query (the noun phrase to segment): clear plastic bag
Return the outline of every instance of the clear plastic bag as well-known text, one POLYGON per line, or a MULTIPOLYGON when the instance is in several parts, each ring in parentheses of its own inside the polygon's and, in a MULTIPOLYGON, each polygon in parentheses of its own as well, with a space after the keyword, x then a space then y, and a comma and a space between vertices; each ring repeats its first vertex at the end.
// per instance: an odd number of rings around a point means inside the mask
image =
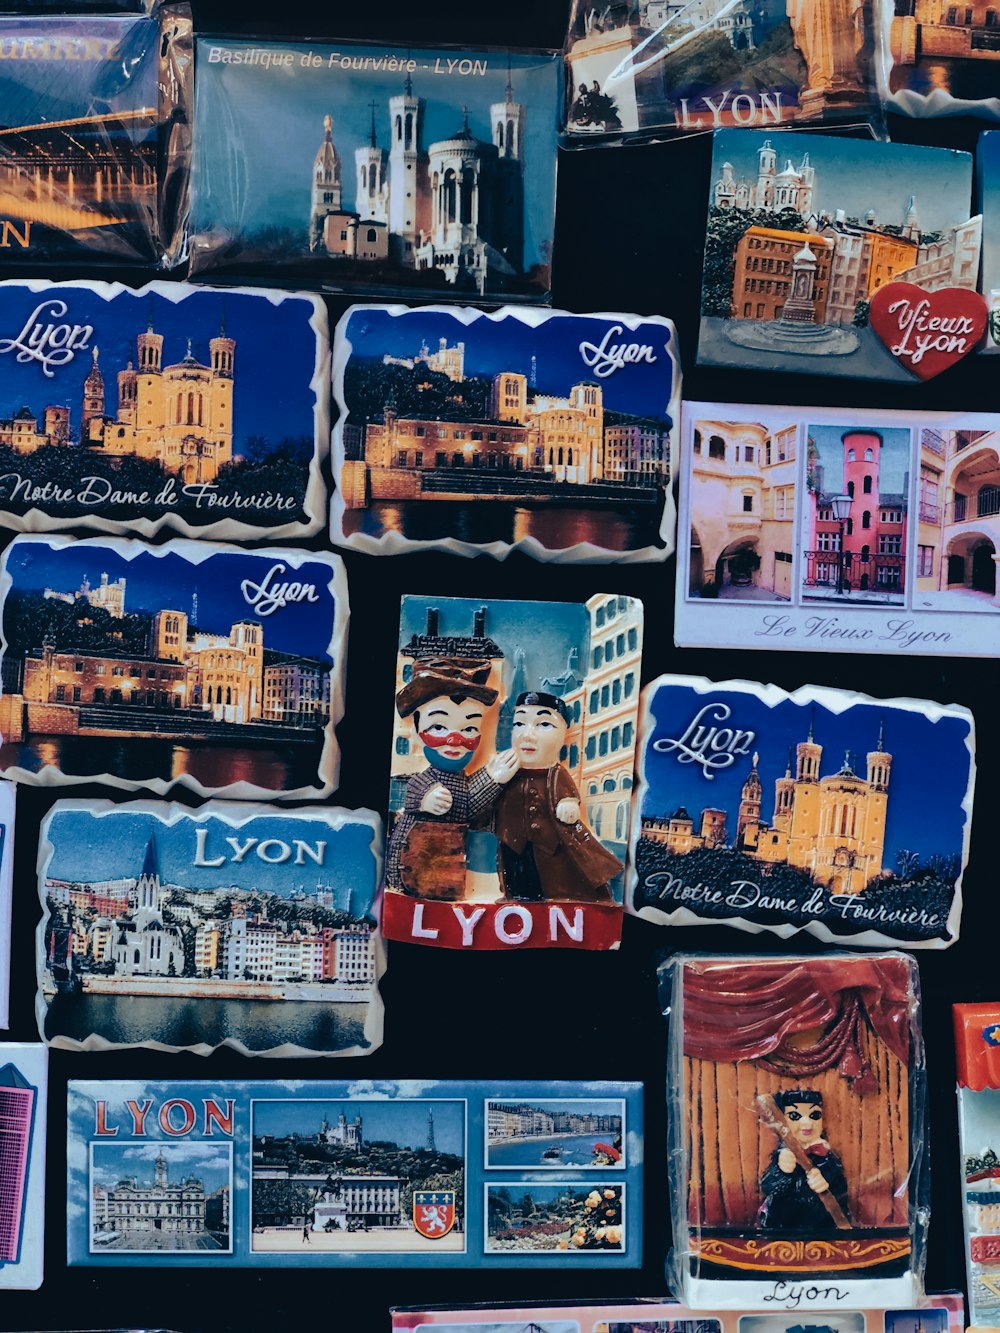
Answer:
POLYGON ((868 123, 877 137, 885 137, 885 117, 878 91, 885 39, 881 0, 686 0, 685 4, 654 0, 573 0, 565 49, 566 83, 563 142, 568 146, 663 138, 730 127, 769 129, 868 123))
POLYGON ((678 955, 660 967, 663 1010, 669 1015, 668 1094, 670 1113, 668 1156, 674 1243, 667 1275, 688 1304, 699 1308, 780 1309, 906 1307, 921 1294, 928 1209, 924 1173, 924 1063, 916 963, 906 953, 836 954, 815 957, 678 955))
POLYGON ((191 17, 187 4, 160 4, 150 13, 0 14, 0 50, 4 55, 0 85, 4 127, 0 132, 0 275, 4 259, 12 265, 130 266, 173 267, 183 256, 187 215, 190 133, 188 120, 192 73, 191 17))
POLYGON ((548 297, 553 236, 561 61, 557 52, 412 47, 401 52, 382 45, 198 36, 198 85, 191 225, 191 272, 326 290, 470 302, 544 303, 548 297))

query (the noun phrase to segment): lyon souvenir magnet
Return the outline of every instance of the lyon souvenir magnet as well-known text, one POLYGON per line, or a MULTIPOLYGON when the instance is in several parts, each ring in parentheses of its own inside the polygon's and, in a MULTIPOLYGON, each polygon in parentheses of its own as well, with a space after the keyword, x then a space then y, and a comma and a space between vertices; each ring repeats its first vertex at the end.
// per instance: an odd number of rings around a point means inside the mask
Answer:
POLYGON ((190 103, 193 79, 191 14, 187 3, 148 4, 148 14, 39 14, 37 5, 21 6, 35 12, 0 16, 0 40, 5 60, 0 96, 5 108, 3 217, 0 221, 0 265, 146 266, 169 267, 181 260, 187 219, 190 103))
POLYGON ((370 812, 323 807, 295 810, 212 802, 196 812, 155 802, 126 803, 58 801, 43 821, 39 852, 39 889, 44 915, 38 931, 38 1021, 42 1039, 59 1048, 92 1050, 141 1045, 163 1050, 207 1053, 223 1044, 253 1055, 367 1054, 382 1043, 382 1006, 376 983, 384 968, 384 952, 376 924, 382 836, 381 820, 370 812))
POLYGON ((876 42, 869 0, 779 0, 669 4, 659 0, 636 0, 600 7, 583 0, 573 0, 566 52, 566 137, 572 143, 708 131, 728 126, 764 128, 878 120, 882 115, 875 84, 876 42))
POLYGON ((995 656, 1000 650, 996 569, 1000 540, 994 493, 1000 478, 1000 417, 984 414, 869 411, 691 403, 684 406, 684 462, 681 470, 675 636, 678 645, 893 654, 995 656))
POLYGON ((8 1015, 11 923, 16 790, 12 783, 0 782, 0 1027, 6 1028, 8 1024, 8 1015))
POLYGON ((944 370, 976 349, 985 329, 985 306, 978 292, 982 216, 970 217, 972 156, 955 150, 822 136, 803 141, 796 133, 723 130, 714 135, 698 353, 701 365, 916 383, 944 370))
POLYGON ((385 937, 460 949, 533 947, 616 948, 621 935, 622 877, 629 830, 642 637, 642 605, 633 598, 598 593, 583 603, 490 602, 409 596, 402 598, 383 923, 385 937))
POLYGON ((460 1267, 635 1268, 640 1264, 642 1213, 642 1085, 633 1083, 497 1082, 225 1082, 216 1081, 131 1083, 125 1091, 109 1082, 70 1082, 68 1105, 69 1264, 93 1266, 296 1268, 460 1267))
POLYGON ((3 1170, 0 1176, 0 1289, 35 1290, 42 1285, 44 1253, 44 1220, 48 1050, 39 1044, 12 1043, 0 1045, 0 1116, 3 1126, 3 1170))
POLYGON ((995 354, 1000 350, 1000 131, 985 131, 979 137, 976 158, 978 205, 983 215, 982 272, 981 288, 989 309, 988 326, 989 334, 982 351, 995 354))
POLYGON ((175 782, 201 795, 224 794, 230 798, 323 797, 336 785, 339 756, 333 729, 341 714, 348 611, 346 576, 337 556, 267 547, 250 551, 207 543, 178 541, 154 548, 128 540, 17 536, 2 560, 3 694, 0 698, 0 766, 8 779, 42 785, 98 779, 129 790, 145 787, 162 794, 175 782))
POLYGON ((997 17, 992 5, 952 6, 941 0, 908 1, 884 8, 890 58, 887 94, 890 110, 915 117, 975 116, 994 121, 1000 120, 1000 105, 995 77, 995 32, 997 17))
POLYGON ((335 432, 336 489, 331 531, 335 543, 378 554, 436 548, 470 556, 484 551, 501 558, 516 548, 543 560, 588 561, 665 559, 674 548, 671 461, 679 412, 680 365, 672 322, 663 318, 504 309, 492 314, 462 308, 355 306, 342 317, 335 334, 335 391, 340 411, 335 432))
POLYGON ((670 993, 669 1077, 674 1163, 672 1194, 675 1281, 691 1305, 749 1311, 783 1304, 791 1288, 800 1296, 799 1311, 821 1308, 834 1284, 840 1309, 907 1308, 920 1293, 923 1267, 923 1062, 916 963, 904 953, 794 957, 678 955, 662 966, 661 975, 670 993))
POLYGON ((165 526, 192 536, 239 538, 305 536, 319 529, 326 495, 319 470, 329 437, 329 348, 325 307, 318 298, 237 289, 222 291, 179 284, 153 284, 138 291, 102 283, 51 283, 5 282, 0 288, 0 393, 11 414, 0 422, 0 523, 25 531, 49 530, 70 524, 129 535, 151 536, 165 526))
POLYGON ((957 1004, 953 1006, 957 1064, 960 1147, 962 1160, 963 1216, 964 1222, 970 1319, 973 1326, 996 1327, 1000 1321, 1000 1119, 1000 1004, 957 1004))
POLYGON ((973 717, 966 709, 919 700, 875 700, 866 696, 807 686, 790 695, 774 686, 738 681, 715 684, 702 678, 663 675, 644 689, 639 742, 639 808, 634 831, 626 908, 645 919, 674 925, 722 922, 752 931, 770 930, 786 938, 803 929, 825 940, 856 944, 946 947, 959 936, 961 885, 969 844, 975 774, 973 717), (937 774, 933 793, 926 786, 928 768, 937 774))
POLYGON ((336 44, 221 37, 197 38, 198 79, 192 176, 191 271, 198 274, 264 273, 279 280, 289 274, 310 287, 394 297, 539 303, 548 296, 554 227, 560 60, 557 53, 410 48, 404 53, 348 41, 336 44))

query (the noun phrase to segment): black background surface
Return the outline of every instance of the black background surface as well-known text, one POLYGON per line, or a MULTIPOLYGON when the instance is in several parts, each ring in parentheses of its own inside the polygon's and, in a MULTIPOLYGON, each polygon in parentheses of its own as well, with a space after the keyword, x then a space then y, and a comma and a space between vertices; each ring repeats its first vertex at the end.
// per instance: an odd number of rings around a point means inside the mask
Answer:
MULTIPOLYGON (((657 1008, 656 965, 667 950, 813 953, 824 948, 807 935, 788 944, 722 927, 671 930, 626 918, 622 949, 609 955, 553 951, 469 955, 392 943, 382 989, 386 1006, 385 1043, 366 1059, 252 1061, 224 1049, 207 1058, 142 1051, 51 1054, 45 1282, 40 1292, 0 1294, 0 1329, 160 1328, 186 1331, 290 1328, 387 1333, 392 1305, 648 1297, 665 1295, 664 1261, 669 1242, 665 1149, 665 1025, 657 1008), (381 1077, 635 1079, 646 1082, 645 1257, 642 1270, 382 1270, 66 1268, 65 1226, 65 1088, 69 1078, 344 1078, 381 1077)), ((643 682, 668 671, 775 682, 787 690, 808 683, 965 704, 977 717, 979 776, 961 941, 945 952, 919 952, 928 1066, 932 1211, 926 1285, 932 1292, 964 1286, 964 1266, 950 1006, 953 1001, 1000 998, 995 945, 998 915, 995 755, 1000 744, 993 660, 674 649, 672 638, 674 563, 618 567, 546 565, 515 555, 502 562, 431 554, 385 558, 346 553, 352 606, 339 804, 386 811, 399 596, 403 593, 580 601, 597 591, 642 597, 646 613, 643 682)), ((972 358, 930 384, 892 388, 840 379, 696 369, 694 362, 701 260, 711 152, 710 135, 641 148, 583 150, 561 154, 553 305, 575 312, 611 310, 670 316, 679 328, 687 399, 864 407, 997 410, 1000 359, 972 358)), ((378 40, 397 50, 408 43, 559 47, 566 27, 567 0, 488 4, 466 0, 317 5, 309 0, 194 0, 195 25, 205 32, 378 40)), ((10 1040, 36 1039, 34 930, 40 916, 35 871, 38 825, 57 793, 23 786, 18 793, 10 1040)), ((890 117, 892 138, 971 149, 985 123, 964 118, 921 122, 890 117)), ((122 796, 96 787, 73 786, 62 796, 122 796)), ((331 327, 349 301, 329 300, 331 327)), ((104 274, 138 285, 152 275, 104 274)), ((936 777, 929 763, 924 778, 932 794, 936 777)))

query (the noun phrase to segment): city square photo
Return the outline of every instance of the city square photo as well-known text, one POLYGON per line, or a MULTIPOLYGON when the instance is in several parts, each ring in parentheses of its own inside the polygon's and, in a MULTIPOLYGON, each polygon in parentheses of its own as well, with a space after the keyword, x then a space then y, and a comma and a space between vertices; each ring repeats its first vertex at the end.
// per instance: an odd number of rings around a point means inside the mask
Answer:
POLYGON ((258 270, 302 276, 329 289, 493 301, 543 302, 549 289, 554 220, 560 60, 556 52, 440 51, 414 47, 405 58, 388 60, 384 49, 344 42, 340 46, 272 41, 265 50, 251 40, 200 37, 197 42, 199 74, 192 173, 191 272, 258 270))
POLYGON ((564 1169, 568 1167, 606 1170, 626 1167, 625 1132, 625 1104, 623 1100, 564 1099, 511 1103, 489 1098, 486 1104, 486 1169, 564 1169))
POLYGON ((792 131, 718 130, 714 136, 698 349, 699 365, 783 371, 911 383, 917 360, 913 319, 899 330, 898 346, 888 346, 870 319, 871 302, 893 283, 904 283, 903 297, 915 286, 930 303, 945 289, 962 289, 977 303, 982 216, 971 217, 972 157, 949 149, 811 135, 807 144, 792 131))
POLYGON ((89 1177, 90 1251, 118 1255, 158 1252, 163 1255, 188 1255, 193 1251, 227 1254, 232 1252, 233 1143, 155 1141, 147 1143, 91 1143, 89 1177))
POLYGON ((252 1253, 422 1254, 465 1253, 466 1101, 455 1099, 355 1099, 254 1100, 252 1104, 252 1253))
POLYGON ((663 559, 672 551, 674 514, 670 485, 674 428, 678 418, 680 376, 675 330, 668 319, 508 309, 492 314, 466 309, 360 306, 351 308, 336 327, 334 365, 335 391, 340 409, 335 436, 337 490, 333 509, 333 540, 368 552, 389 553, 435 546, 456 553, 506 555, 514 546, 542 559, 663 559))
POLYGON ((176 806, 139 802, 125 804, 58 802, 42 824, 39 891, 45 915, 39 931, 39 1029, 44 1039, 60 1048, 93 1050, 132 1045, 206 1053, 224 1043, 248 1054, 365 1054, 381 1042, 382 1011, 376 983, 384 961, 375 919, 382 826, 375 816, 329 808, 271 811, 267 807, 209 804, 195 816, 176 806))
POLYGON ((20 781, 44 783, 102 778, 121 788, 148 786, 161 793, 177 782, 205 795, 223 791, 235 797, 320 796, 332 790, 338 762, 332 723, 339 717, 348 607, 345 574, 337 556, 259 547, 256 551, 182 541, 154 548, 130 540, 17 537, 4 553, 2 567, 3 694, 0 698, 0 768, 20 781))

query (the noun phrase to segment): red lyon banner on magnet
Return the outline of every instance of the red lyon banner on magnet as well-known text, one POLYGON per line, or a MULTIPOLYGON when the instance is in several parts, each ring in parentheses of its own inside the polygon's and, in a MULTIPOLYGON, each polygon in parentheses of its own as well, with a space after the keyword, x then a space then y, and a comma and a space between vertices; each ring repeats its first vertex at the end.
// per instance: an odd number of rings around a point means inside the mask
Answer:
POLYGON ((926 381, 945 371, 974 350, 984 336, 988 317, 986 302, 977 292, 953 287, 932 291, 906 282, 891 282, 874 293, 870 301, 869 318, 871 327, 893 356, 922 381, 926 381))

